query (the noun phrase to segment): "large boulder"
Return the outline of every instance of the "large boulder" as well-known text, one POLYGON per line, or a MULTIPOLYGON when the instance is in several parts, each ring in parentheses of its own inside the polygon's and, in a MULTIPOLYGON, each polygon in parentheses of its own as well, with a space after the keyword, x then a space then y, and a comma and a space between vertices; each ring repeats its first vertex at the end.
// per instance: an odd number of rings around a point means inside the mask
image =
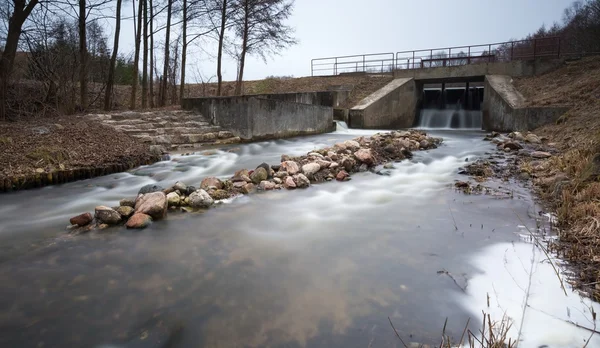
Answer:
POLYGON ((88 212, 87 212, 71 218, 70 221, 71 225, 83 226, 87 225, 92 222, 93 218, 93 216, 88 212))
POLYGON ((97 206, 95 209, 95 218, 102 223, 109 225, 114 225, 120 223, 122 218, 120 214, 112 208, 104 206, 97 206))
POLYGON ((135 213, 142 213, 151 216, 154 220, 158 220, 166 217, 167 211, 168 206, 167 197, 163 192, 153 192, 139 196, 136 202, 135 209, 135 213))
POLYGON ((349 175, 346 171, 342 170, 341 171, 340 170, 336 176, 336 180, 339 181, 345 181, 349 176, 349 175))
POLYGON ((362 163, 364 163, 370 166, 374 164, 375 160, 372 154, 370 149, 360 149, 354 153, 354 156, 362 163))
POLYGON ((522 147, 518 142, 514 141, 509 141, 503 144, 503 148, 507 148, 511 150, 517 150, 522 149, 522 147))
POLYGON ((298 163, 297 163, 293 161, 285 161, 281 163, 281 168, 280 170, 286 171, 289 175, 293 175, 297 174, 300 170, 298 163))
POLYGON ((265 168, 261 167, 258 167, 250 176, 250 178, 254 184, 260 184, 261 181, 267 180, 268 176, 268 172, 265 168))
POLYGON ((300 173, 294 176, 295 181, 298 188, 305 188, 310 186, 310 181, 305 175, 300 173))
POLYGON ((208 177, 203 179, 200 185, 200 189, 206 190, 210 188, 211 187, 213 187, 217 189, 221 189, 223 188, 223 184, 221 180, 215 177, 208 177))
POLYGON ((182 193, 187 193, 188 186, 184 183, 179 181, 177 181, 173 187, 174 190, 178 190, 182 193))
POLYGON ((169 207, 174 206, 179 206, 181 202, 181 198, 176 192, 172 192, 167 195, 167 202, 169 207))
POLYGON ((343 143, 345 147, 345 148, 351 150, 355 150, 360 148, 360 143, 354 140, 347 140, 343 143))
POLYGON ((144 194, 162 191, 164 190, 164 188, 158 185, 154 184, 149 184, 144 186, 139 190, 138 195, 140 194, 144 194))
POLYGON ((270 166, 266 163, 261 163, 256 169, 260 168, 264 168, 267 173, 269 179, 272 178, 272 170, 270 166))
POLYGON ((126 227, 132 229, 142 229, 147 227, 152 223, 152 219, 149 215, 141 213, 137 213, 130 217, 126 223, 126 227))
POLYGON ((213 205, 214 204, 214 200, 205 190, 201 189, 200 189, 192 193, 189 197, 189 205, 194 208, 207 208, 213 205))
POLYGON ((310 163, 309 163, 302 166, 302 171, 305 175, 310 176, 311 176, 318 172, 321 168, 321 167, 318 163, 314 162, 310 163))

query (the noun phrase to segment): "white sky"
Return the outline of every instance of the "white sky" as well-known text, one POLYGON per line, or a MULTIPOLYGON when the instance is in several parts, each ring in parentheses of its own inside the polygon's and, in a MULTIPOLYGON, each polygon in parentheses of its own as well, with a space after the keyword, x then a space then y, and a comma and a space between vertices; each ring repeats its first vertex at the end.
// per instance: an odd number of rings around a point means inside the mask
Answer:
MULTIPOLYGON (((259 79, 272 75, 279 76, 284 75, 297 77, 310 75, 310 60, 314 58, 369 53, 391 52, 442 47, 482 44, 506 41, 512 38, 521 38, 537 29, 544 23, 548 28, 554 21, 561 21, 564 9, 571 4, 572 0, 433 0, 427 1, 407 0, 296 0, 294 11, 289 23, 296 30, 295 35, 300 43, 265 62, 252 56, 246 63, 245 80, 259 79)), ((189 48, 187 82, 193 82, 199 70, 207 78, 216 74, 216 62, 198 46, 189 48)), ((127 53, 134 51, 133 20, 122 22, 121 43, 120 52, 127 53)), ((229 58, 224 64, 224 80, 235 80, 236 63, 229 58)), ((123 16, 131 16, 131 3, 126 1, 123 16)), ((215 52, 214 43, 206 42, 202 49, 215 52)), ((106 23, 107 34, 112 35, 114 25, 114 21, 106 23)))

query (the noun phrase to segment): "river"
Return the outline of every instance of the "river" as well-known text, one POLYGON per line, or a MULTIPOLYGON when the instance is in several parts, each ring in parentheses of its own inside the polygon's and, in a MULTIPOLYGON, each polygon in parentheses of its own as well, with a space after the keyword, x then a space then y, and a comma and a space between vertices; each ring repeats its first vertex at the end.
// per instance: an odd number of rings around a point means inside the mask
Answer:
MULTIPOLYGON (((121 227, 79 236, 66 233, 68 218, 102 204, 113 206, 123 197, 134 197, 141 185, 156 183, 166 186, 178 180, 196 185, 206 176, 230 176, 238 169, 278 163, 281 154, 300 155, 337 142, 375 132, 343 129, 330 134, 240 145, 221 150, 208 150, 185 156, 176 154, 169 160, 122 173, 46 188, 0 195, 0 346, 5 347, 346 347, 402 347, 389 324, 388 316, 406 342, 439 343, 442 326, 448 317, 446 333, 458 340, 469 316, 476 331, 488 296, 493 297, 491 312, 495 315, 511 308, 515 332, 527 347, 558 342, 546 335, 547 326, 534 317, 525 325, 520 289, 524 280, 531 285, 531 271, 521 279, 517 273, 535 265, 550 297, 530 296, 544 303, 562 295, 556 280, 529 241, 522 221, 535 232, 538 212, 527 189, 516 183, 490 183, 511 194, 495 195, 466 195, 454 189, 454 181, 467 178, 458 174, 458 168, 494 150, 493 145, 482 141, 483 132, 468 130, 432 130, 428 133, 445 138, 439 149, 415 153, 414 159, 398 163, 384 175, 362 173, 353 175, 350 182, 316 184, 305 190, 265 192, 239 198, 200 214, 174 213, 143 231, 130 231, 121 227)), ((556 327, 568 326, 560 336, 566 343, 547 347, 568 347, 590 334, 557 320, 556 327)), ((569 291, 572 306, 587 304, 569 291)))

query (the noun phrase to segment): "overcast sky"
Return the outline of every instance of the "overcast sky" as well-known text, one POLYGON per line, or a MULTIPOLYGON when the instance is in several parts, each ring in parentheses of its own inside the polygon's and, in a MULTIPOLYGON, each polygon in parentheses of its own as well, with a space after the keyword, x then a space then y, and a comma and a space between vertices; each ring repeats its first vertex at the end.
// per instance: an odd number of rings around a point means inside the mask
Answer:
MULTIPOLYGON (((512 38, 521 38, 537 29, 543 24, 549 27, 556 21, 561 21, 564 9, 571 4, 572 0, 433 0, 426 1, 404 0, 296 0, 294 11, 289 23, 294 28, 299 44, 271 58, 266 64, 260 59, 250 58, 246 65, 245 80, 258 79, 273 75, 298 77, 310 75, 310 62, 312 58, 369 53, 391 52, 442 47, 482 44, 506 41, 512 38)), ((206 77, 215 75, 216 68, 212 58, 197 47, 191 47, 188 59, 188 82, 193 82, 199 71, 206 77)), ((133 51, 133 26, 131 21, 123 22, 121 35, 123 52, 133 51)), ((224 79, 235 80, 236 63, 229 59, 224 65, 224 79)), ((131 14, 131 1, 125 4, 124 16, 131 14)), ((107 33, 111 33, 114 23, 108 23, 107 33)), ((209 43, 204 46, 209 51, 214 51, 209 43)))

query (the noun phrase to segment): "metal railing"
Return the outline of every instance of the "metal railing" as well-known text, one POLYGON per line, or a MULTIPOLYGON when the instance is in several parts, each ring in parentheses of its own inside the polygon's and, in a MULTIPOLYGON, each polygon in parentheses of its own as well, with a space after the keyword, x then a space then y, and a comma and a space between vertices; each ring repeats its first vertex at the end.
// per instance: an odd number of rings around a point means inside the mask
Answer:
POLYGON ((311 59, 311 76, 320 75, 336 75, 346 73, 366 72, 367 73, 383 73, 387 72, 392 73, 395 67, 395 57, 393 52, 385 53, 369 54, 346 56, 311 59))
POLYGON ((311 59, 311 76, 320 75, 336 75, 344 73, 391 73, 395 70, 402 69, 420 69, 445 66, 456 66, 487 62, 496 62, 518 60, 529 60, 541 58, 558 58, 562 56, 560 37, 549 37, 478 45, 428 49, 398 52, 396 54, 390 53, 369 54, 311 59))

